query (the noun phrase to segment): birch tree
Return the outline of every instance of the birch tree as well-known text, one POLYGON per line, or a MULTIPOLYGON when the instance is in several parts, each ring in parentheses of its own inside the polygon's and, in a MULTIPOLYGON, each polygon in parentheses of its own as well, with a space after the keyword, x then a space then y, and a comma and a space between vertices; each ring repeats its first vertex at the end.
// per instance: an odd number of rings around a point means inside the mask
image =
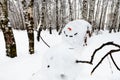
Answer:
POLYGON ((28 7, 25 0, 22 1, 23 5, 24 12, 25 16, 24 14, 25 20, 27 31, 29 43, 29 53, 32 54, 34 53, 34 27, 33 14, 33 8, 34 0, 30 0, 29 5, 28 3, 28 7))
POLYGON ((83 5, 82 9, 83 7, 82 11, 82 15, 83 19, 87 20, 88 10, 88 0, 83 0, 83 5))
POLYGON ((102 15, 103 16, 104 11, 105 1, 106 1, 108 0, 104 0, 102 1, 101 12, 100 17, 98 25, 98 30, 101 30, 101 24, 103 19, 102 15))
POLYGON ((94 25, 95 29, 101 30, 99 28, 100 16, 101 4, 102 1, 100 0, 98 0, 97 4, 96 8, 97 6, 95 14, 95 27, 94 25))
POLYGON ((103 4, 103 12, 101 20, 101 22, 100 26, 103 31, 105 28, 106 16, 108 4, 109 0, 105 0, 105 2, 103 4))
POLYGON ((1 9, 2 13, 0 15, 0 23, 2 31, 4 36, 6 47, 6 52, 7 54, 6 55, 12 58, 16 57, 17 56, 16 43, 14 37, 13 31, 11 26, 10 23, 9 19, 8 18, 8 7, 7 0, 1 0, 0 3, 1 8, 2 10, 1 9))
POLYGON ((70 14, 69 18, 70 16, 69 20, 72 21, 73 19, 73 13, 72 4, 71 0, 68 0, 69 8, 69 14, 70 14))
POLYGON ((117 26, 117 21, 119 17, 119 13, 120 15, 119 10, 120 0, 117 0, 117 3, 116 3, 114 12, 113 17, 113 22, 112 26, 114 27, 114 32, 116 32, 117 26))
POLYGON ((88 19, 89 23, 93 24, 94 19, 94 15, 95 3, 96 0, 90 0, 90 3, 89 7, 90 5, 89 10, 89 15, 88 19))
POLYGON ((55 0, 56 4, 56 29, 58 32, 60 28, 59 21, 58 15, 59 17, 58 10, 58 0, 55 0))

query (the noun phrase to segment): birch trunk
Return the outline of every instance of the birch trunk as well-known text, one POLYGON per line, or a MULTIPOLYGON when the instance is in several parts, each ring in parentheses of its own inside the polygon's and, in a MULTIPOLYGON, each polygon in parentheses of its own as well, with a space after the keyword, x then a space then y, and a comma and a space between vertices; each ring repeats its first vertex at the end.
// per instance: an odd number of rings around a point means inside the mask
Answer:
POLYGON ((73 19, 73 11, 72 13, 73 9, 72 11, 72 5, 71 0, 68 0, 69 8, 69 14, 70 14, 69 18, 70 16, 69 20, 72 21, 73 19))
MULTIPOLYGON (((33 14, 33 6, 34 0, 30 0, 30 2, 28 6, 26 5, 28 4, 22 4, 25 6, 23 7, 25 14, 24 12, 25 16, 24 14, 25 17, 25 20, 27 31, 29 43, 29 52, 30 54, 34 54, 34 27, 33 14)), ((24 0, 23 0, 24 2, 26 1, 24 0)))
POLYGON ((88 8, 88 0, 83 0, 83 4, 82 15, 83 19, 87 20, 88 8))
POLYGON ((7 0, 1 0, 1 2, 2 12, 0 16, 1 18, 0 17, 1 28, 4 36, 6 47, 6 52, 7 54, 6 55, 12 58, 16 57, 17 56, 16 43, 15 41, 13 32, 11 27, 10 24, 8 17, 8 13, 7 0))
POLYGON ((119 10, 120 0, 117 0, 117 2, 115 6, 115 9, 113 17, 113 22, 112 26, 114 27, 113 30, 114 28, 114 32, 116 32, 117 26, 117 22, 120 12, 119 14, 119 10))
POLYGON ((100 16, 100 10, 101 0, 98 0, 97 5, 95 16, 95 24, 94 22, 95 26, 94 25, 95 29, 98 29, 99 28, 98 24, 99 26, 100 16))
POLYGON ((101 25, 100 26, 103 31, 105 27, 106 14, 108 5, 108 1, 110 0, 105 0, 105 3, 103 3, 104 8, 103 9, 102 20, 101 18, 102 22, 101 20, 101 25))
POLYGON ((56 0, 56 29, 58 32, 60 28, 59 23, 59 19, 58 16, 59 18, 58 9, 58 0, 56 0))
POLYGON ((94 16, 95 3, 96 0, 90 0, 90 6, 89 11, 89 15, 88 19, 89 23, 91 23, 93 26, 94 16))

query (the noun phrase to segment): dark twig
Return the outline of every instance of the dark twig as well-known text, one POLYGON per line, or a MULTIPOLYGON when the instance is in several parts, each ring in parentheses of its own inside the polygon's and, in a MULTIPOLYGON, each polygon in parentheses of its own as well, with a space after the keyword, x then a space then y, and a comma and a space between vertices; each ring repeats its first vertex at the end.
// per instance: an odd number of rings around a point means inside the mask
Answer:
POLYGON ((90 62, 92 63, 95 55, 97 51, 103 48, 104 46, 109 45, 114 45, 114 43, 112 42, 108 42, 106 43, 105 43, 98 48, 94 51, 92 56, 91 57, 91 61, 90 62))
POLYGON ((84 63, 93 64, 93 60, 95 55, 97 51, 103 48, 104 46, 108 45, 112 45, 119 46, 117 45, 112 42, 108 42, 106 43, 105 43, 98 48, 94 51, 92 57, 91 55, 91 60, 89 61, 82 61, 76 60, 76 63, 84 63))
POLYGON ((37 33, 37 40, 40 41, 40 37, 42 41, 50 48, 50 46, 46 43, 48 42, 44 42, 46 41, 42 38, 41 34, 42 28, 40 27, 37 33))
MULTIPOLYGON (((119 68, 114 60, 113 56, 112 55, 111 53, 110 56, 116 68, 120 71, 120 68, 119 68)), ((120 49, 118 49, 119 50, 120 52, 120 49)))
POLYGON ((91 72, 91 75, 95 70, 102 62, 109 54, 116 68, 120 71, 120 69, 115 62, 112 56, 112 53, 120 51, 120 47, 120 45, 116 44, 112 42, 108 42, 101 45, 101 46, 94 51, 91 57, 91 60, 89 61, 84 61, 76 60, 76 63, 84 63, 93 64, 94 57, 97 51, 98 51, 103 48, 103 47, 107 45, 111 45, 119 48, 119 49, 115 50, 111 50, 101 58, 101 59, 98 63, 93 69, 91 72))
POLYGON ((76 63, 84 63, 93 64, 89 61, 82 61, 76 60, 76 63))
MULTIPOLYGON (((111 56, 112 53, 120 51, 120 49, 116 49, 118 50, 112 50, 110 51, 104 56, 102 58, 98 63, 93 69, 91 72, 91 75, 95 70, 105 58, 109 55, 111 56)), ((119 69, 114 60, 113 57, 111 58, 117 69, 119 70, 119 69)))
POLYGON ((50 47, 44 40, 40 35, 41 40, 50 48, 50 47))

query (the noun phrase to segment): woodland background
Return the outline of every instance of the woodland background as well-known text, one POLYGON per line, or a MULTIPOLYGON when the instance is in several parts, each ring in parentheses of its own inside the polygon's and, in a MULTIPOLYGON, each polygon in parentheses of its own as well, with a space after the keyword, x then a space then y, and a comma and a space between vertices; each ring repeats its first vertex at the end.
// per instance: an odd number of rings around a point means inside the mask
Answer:
POLYGON ((34 54, 34 36, 34 31, 38 31, 38 33, 37 40, 40 36, 40 32, 47 29, 50 30, 50 34, 52 34, 52 30, 55 29, 57 30, 59 34, 60 34, 65 25, 70 21, 72 21, 78 19, 84 19, 91 23, 93 32, 95 31, 99 32, 101 30, 109 30, 110 34, 113 30, 113 32, 119 32, 120 30, 120 0, 0 0, 0 28, 4 35, 4 37, 6 45, 6 55, 13 58, 14 57, 18 56, 17 55, 16 45, 13 32, 13 29, 22 30, 26 30, 28 34, 29 44, 29 50, 30 54, 34 54))

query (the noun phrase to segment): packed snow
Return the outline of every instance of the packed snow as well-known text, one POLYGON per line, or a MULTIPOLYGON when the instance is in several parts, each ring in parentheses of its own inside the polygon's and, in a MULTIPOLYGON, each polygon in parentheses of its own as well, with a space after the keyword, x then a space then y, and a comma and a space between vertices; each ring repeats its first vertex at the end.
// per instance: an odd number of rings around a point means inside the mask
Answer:
MULTIPOLYGON (((93 61, 93 65, 88 64, 84 63, 75 63, 76 60, 89 61, 91 58, 92 53, 93 55, 94 50, 101 46, 102 44, 107 42, 112 41, 115 43, 120 45, 120 33, 115 33, 109 34, 108 31, 103 31, 101 34, 97 35, 93 34, 91 38, 88 39, 87 46, 83 46, 83 42, 78 44, 73 41, 79 38, 78 37, 74 39, 70 39, 76 37, 67 37, 67 42, 66 41, 66 36, 63 35, 65 34, 60 35, 55 31, 53 29, 53 33, 51 36, 48 31, 42 31, 41 35, 46 42, 50 45, 49 49, 40 39, 40 42, 37 42, 36 38, 37 34, 35 31, 35 54, 30 55, 28 51, 28 43, 27 32, 25 31, 20 31, 14 30, 15 37, 17 45, 17 51, 18 55, 16 58, 12 58, 6 57, 5 48, 5 44, 3 35, 1 31, 0 32, 0 58, 0 80, 120 80, 120 71, 118 71, 111 60, 109 56, 103 60, 103 61, 94 72, 92 75, 90 74, 92 70, 95 66, 101 59, 104 55, 112 49, 117 49, 117 47, 111 46, 107 46, 97 52, 93 61), (69 40, 73 40, 72 45, 68 42, 69 40), (77 46, 80 45, 80 47, 77 46)), ((63 31, 63 34, 65 30, 66 32, 67 35, 74 35, 77 30, 78 35, 80 29, 81 32, 85 30, 79 28, 79 30, 74 28, 74 26, 78 26, 80 24, 74 25, 74 23, 68 23, 63 31), (67 30, 71 30, 72 28, 72 31, 66 31, 67 30)), ((120 58, 119 60, 120 55, 119 52, 117 52, 113 54, 115 61, 120 68, 120 58)), ((81 34, 81 38, 84 39, 84 37, 85 33, 81 34)), ((85 27, 87 25, 81 24, 85 27)), ((79 22, 80 21, 76 22, 79 23, 79 22)), ((87 27, 84 28, 87 29, 87 27)))

